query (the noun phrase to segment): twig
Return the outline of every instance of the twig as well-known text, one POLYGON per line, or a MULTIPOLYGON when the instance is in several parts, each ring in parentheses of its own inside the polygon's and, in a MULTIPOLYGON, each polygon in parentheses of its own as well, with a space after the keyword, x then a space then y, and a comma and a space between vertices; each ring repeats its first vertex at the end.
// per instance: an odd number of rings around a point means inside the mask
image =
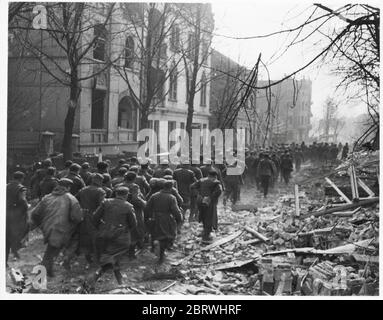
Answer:
POLYGON ((167 290, 173 286, 178 282, 176 281, 173 282, 159 291, 163 292, 167 290))

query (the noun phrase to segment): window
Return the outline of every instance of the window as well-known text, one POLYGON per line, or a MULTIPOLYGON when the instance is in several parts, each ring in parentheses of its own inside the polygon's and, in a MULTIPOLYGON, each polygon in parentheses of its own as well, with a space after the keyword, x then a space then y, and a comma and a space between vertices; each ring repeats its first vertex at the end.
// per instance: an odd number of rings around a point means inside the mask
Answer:
POLYGON ((169 77, 169 100, 177 101, 177 79, 178 78, 177 69, 173 63, 171 67, 171 69, 169 77))
POLYGON ((209 42, 204 38, 203 37, 201 42, 202 48, 202 59, 205 60, 206 60, 209 52, 209 42))
MULTIPOLYGON (((168 137, 170 137, 170 133, 174 130, 176 129, 176 121, 169 121, 168 124, 168 137)), ((169 146, 169 150, 174 146, 176 142, 174 141, 172 141, 168 140, 169 146)))
POLYGON ((121 3, 122 9, 124 13, 128 19, 130 23, 136 24, 140 23, 141 17, 142 19, 143 6, 142 8, 143 3, 121 3))
POLYGON ((173 25, 172 28, 171 32, 170 45, 170 49, 173 51, 177 51, 179 48, 180 30, 181 29, 177 26, 179 25, 173 25))
POLYGON ((201 79, 201 84, 200 101, 200 105, 202 106, 206 106, 206 100, 207 82, 205 72, 203 72, 201 79))
POLYGON ((107 32, 105 26, 101 24, 99 24, 94 27, 94 36, 96 39, 94 43, 93 56, 93 58, 101 61, 105 61, 106 47, 106 42, 107 32))
POLYGON ((107 91, 94 89, 92 93, 92 98, 91 119, 91 129, 103 129, 104 127, 104 116, 105 104, 106 92, 107 91))
POLYGON ((119 101, 118 112, 118 127, 126 129, 130 129, 136 131, 137 123, 137 114, 136 109, 133 104, 131 100, 131 98, 126 96, 126 97, 122 98, 120 102, 119 101))
POLYGON ((132 68, 133 66, 134 54, 134 50, 135 46, 133 37, 129 36, 128 36, 125 43, 125 61, 124 66, 127 68, 132 68))
POLYGON ((157 138, 157 141, 154 142, 157 144, 157 153, 160 153, 160 144, 158 142, 160 141, 159 132, 159 120, 154 120, 154 127, 153 129, 156 134, 157 138))
POLYGON ((194 33, 189 33, 188 36, 188 44, 186 56, 190 58, 188 59, 192 59, 194 55, 195 49, 196 51, 195 44, 195 37, 194 33))
POLYGON ((157 101, 163 101, 164 99, 164 84, 166 79, 165 74, 165 72, 160 69, 157 69, 151 66, 150 71, 150 79, 149 90, 148 94, 151 96, 155 96, 154 97, 157 101))
POLYGON ((161 30, 163 21, 163 17, 160 11, 152 6, 149 11, 149 15, 148 20, 149 18, 148 26, 148 30, 149 28, 151 35, 152 33, 152 44, 158 44, 160 41, 161 30))
POLYGON ((166 59, 167 55, 167 45, 164 43, 161 44, 159 55, 160 53, 160 58, 165 59, 166 59))

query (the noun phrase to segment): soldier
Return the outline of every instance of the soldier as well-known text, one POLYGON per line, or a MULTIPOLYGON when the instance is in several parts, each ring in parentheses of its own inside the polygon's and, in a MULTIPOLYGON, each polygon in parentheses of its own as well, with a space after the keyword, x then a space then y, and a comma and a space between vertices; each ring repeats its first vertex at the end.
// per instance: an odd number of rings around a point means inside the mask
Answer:
POLYGON ((346 143, 343 148, 342 153, 342 160, 347 158, 349 150, 349 148, 348 143, 346 143))
POLYGON ((92 177, 92 173, 90 171, 90 166, 88 162, 83 162, 85 163, 82 163, 79 175, 80 175, 86 185, 89 185, 91 183, 92 177))
POLYGON ((70 241, 78 225, 83 219, 81 208, 77 200, 70 192, 73 183, 69 178, 61 178, 53 192, 45 196, 33 210, 31 214, 32 220, 35 226, 39 227, 42 231, 44 237, 44 241, 47 245, 47 246, 42 263, 46 268, 48 276, 53 277, 53 261, 58 255, 62 249, 66 248, 70 241))
POLYGON ((28 203, 26 199, 27 188, 23 184, 25 176, 23 172, 18 171, 13 174, 13 180, 7 184, 6 193, 6 264, 8 261, 8 257, 11 250, 13 254, 16 258, 19 258, 18 251, 20 249, 22 240, 28 233, 28 216, 27 211, 28 207, 28 203))
POLYGON ((123 183, 125 174, 128 172, 128 169, 124 167, 120 167, 118 171, 118 174, 112 179, 111 183, 113 188, 122 183, 123 183))
POLYGON ((144 247, 144 243, 146 231, 144 215, 144 211, 146 206, 146 202, 137 184, 132 183, 129 188, 128 198, 128 202, 132 204, 134 209, 137 223, 136 229, 132 231, 131 238, 131 245, 129 251, 129 256, 132 260, 136 258, 135 253, 135 248, 141 249, 144 247))
POLYGON ((276 181, 277 183, 277 180, 280 174, 280 159, 276 153, 273 153, 271 156, 271 161, 273 162, 275 169, 275 170, 274 174, 272 178, 273 182, 274 185, 276 181))
POLYGON ((150 190, 150 186, 145 177, 140 174, 139 166, 137 165, 135 165, 130 167, 130 171, 134 172, 136 173, 136 177, 134 183, 138 185, 140 189, 142 195, 143 195, 145 199, 150 190))
POLYGON ((121 158, 120 160, 119 158, 118 165, 112 169, 110 173, 111 177, 112 178, 114 178, 119 174, 119 170, 125 163, 126 162, 125 159, 121 158))
POLYGON ((260 160, 260 152, 257 157, 255 154, 255 158, 252 165, 252 170, 254 175, 254 179, 256 184, 257 189, 259 190, 260 188, 260 180, 258 174, 258 167, 260 160))
POLYGON ((49 167, 48 169, 47 167, 46 175, 40 183, 38 194, 38 195, 40 199, 46 195, 52 192, 57 185, 58 184, 58 180, 55 176, 56 172, 56 168, 54 167, 49 167))
POLYGON ((174 180, 176 181, 178 186, 178 190, 183 200, 182 210, 190 210, 191 198, 191 191, 190 187, 193 183, 197 181, 193 172, 193 171, 189 170, 189 165, 187 164, 182 164, 179 168, 174 171, 173 176, 174 180))
POLYGON ((141 176, 145 177, 146 180, 149 184, 152 177, 152 170, 150 169, 148 164, 142 164, 139 173, 141 176))
POLYGON ((57 178, 59 179, 63 178, 69 174, 69 169, 70 167, 73 163, 73 161, 69 160, 67 160, 64 165, 64 169, 58 173, 57 178))
POLYGON ((41 165, 41 168, 37 169, 34 174, 31 178, 30 184, 31 186, 31 194, 32 198, 40 197, 39 196, 40 191, 39 189, 41 181, 43 180, 46 175, 46 172, 48 168, 52 166, 52 160, 48 158, 43 161, 41 165))
MULTIPOLYGON (((129 189, 132 185, 136 185, 137 187, 139 186, 135 184, 136 175, 137 176, 135 172, 131 171, 128 171, 124 176, 124 181, 116 186, 116 188, 121 186, 126 187, 129 189)), ((114 191, 112 196, 115 196, 115 189, 114 191)))
MULTIPOLYGON (((232 205, 235 205, 239 199, 240 187, 243 183, 242 175, 229 175, 227 174, 227 170, 225 170, 224 174, 224 178, 223 178, 225 186, 225 190, 223 200, 224 207, 226 204, 227 199, 231 199, 232 205)), ((237 164, 235 163, 232 165, 227 166, 227 168, 231 168, 229 167, 235 168, 237 164)))
POLYGON ((245 159, 246 169, 246 179, 249 183, 250 185, 254 185, 255 181, 255 177, 254 162, 256 158, 255 156, 255 152, 251 151, 245 159))
POLYGON ((136 228, 137 223, 133 206, 127 201, 129 190, 128 188, 122 186, 116 188, 116 198, 106 199, 97 209, 94 214, 94 221, 96 226, 98 226, 98 232, 97 236, 102 243, 103 249, 100 260, 100 268, 93 276, 89 284, 91 291, 94 291, 94 286, 97 280, 107 271, 112 269, 118 284, 122 284, 122 276, 120 272, 120 260, 123 255, 128 252, 131 244, 131 233, 136 228))
POLYGON ((265 154, 261 154, 261 159, 259 163, 257 171, 258 171, 258 175, 260 180, 260 185, 263 190, 264 198, 266 198, 268 193, 269 186, 271 181, 276 174, 275 167, 272 162, 268 153, 263 153, 265 154))
POLYGON ((290 180, 291 173, 293 170, 293 165, 291 157, 289 153, 287 152, 286 151, 282 159, 281 160, 281 174, 284 180, 286 185, 289 183, 289 178, 290 180))
POLYGON ((296 172, 299 172, 301 167, 301 165, 304 160, 302 151, 298 148, 299 149, 296 149, 294 157, 295 163, 295 168, 296 172))
POLYGON ((217 178, 217 172, 214 170, 210 170, 207 178, 203 178, 192 185, 191 188, 197 190, 199 193, 197 202, 199 210, 199 222, 202 222, 203 226, 203 230, 202 239, 203 243, 210 243, 212 240, 211 233, 213 229, 217 230, 218 226, 217 205, 219 197, 222 193, 222 187, 221 183, 217 178))
POLYGON ((165 174, 165 169, 169 168, 169 165, 167 160, 163 161, 154 171, 153 176, 155 178, 163 178, 165 174))
MULTIPOLYGON (((197 192, 195 189, 191 189, 190 209, 189 222, 191 222, 197 220, 198 211, 197 202, 197 192)), ((200 168, 195 164, 191 164, 188 168, 193 172, 197 181, 201 179, 203 177, 200 168)))
POLYGON ((84 219, 81 223, 79 229, 79 248, 80 252, 85 254, 86 259, 89 264, 92 262, 92 254, 96 259, 97 262, 99 259, 99 253, 97 249, 96 238, 96 229, 93 223, 93 215, 96 210, 101 204, 104 200, 106 196, 106 192, 102 189, 102 183, 104 178, 101 174, 95 173, 92 177, 91 183, 89 186, 85 187, 79 191, 76 197, 78 200, 83 211, 84 219))
POLYGON ((71 194, 75 196, 78 192, 80 190, 84 187, 85 187, 85 184, 79 173, 81 167, 79 164, 75 163, 73 163, 69 169, 69 172, 67 176, 65 176, 65 178, 70 179, 73 183, 71 187, 71 194))
POLYGON ((153 250, 159 258, 158 263, 163 263, 165 256, 165 251, 172 243, 175 240, 177 232, 177 224, 180 224, 182 220, 179 206, 178 206, 176 198, 172 194, 173 181, 165 181, 162 190, 152 195, 148 201, 146 209, 147 215, 151 221, 152 227, 151 233, 153 244, 153 250))

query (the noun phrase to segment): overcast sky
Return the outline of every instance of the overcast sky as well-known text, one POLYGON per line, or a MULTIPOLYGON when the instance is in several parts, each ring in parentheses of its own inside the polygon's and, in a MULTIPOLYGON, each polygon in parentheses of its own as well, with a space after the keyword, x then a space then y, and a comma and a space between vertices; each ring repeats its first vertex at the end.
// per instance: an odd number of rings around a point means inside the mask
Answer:
MULTIPOLYGON (((263 1, 240 1, 235 2, 221 1, 213 1, 212 5, 215 21, 215 33, 227 36, 243 37, 268 34, 268 33, 296 26, 303 22, 313 10, 312 4, 308 1, 277 1, 273 0, 263 1)), ((262 53, 263 62, 270 61, 274 54, 285 47, 287 34, 260 39, 240 40, 229 39, 221 36, 215 35, 213 39, 213 47, 224 54, 250 68, 255 64, 259 53, 262 53)), ((312 102, 312 112, 315 118, 321 117, 323 113, 323 104, 328 95, 340 99, 345 95, 341 92, 334 93, 334 88, 340 79, 330 74, 331 65, 315 64, 302 73, 298 74, 297 79, 304 77, 311 79, 313 83, 312 102)), ((275 80, 301 67, 319 52, 320 46, 314 44, 324 38, 319 34, 311 37, 303 43, 289 50, 269 66, 271 78, 275 80)), ((354 116, 367 112, 364 103, 343 104, 339 107, 339 114, 343 116, 354 116)), ((327 5, 335 9, 341 7, 346 2, 333 1, 327 5)), ((332 25, 327 28, 337 27, 332 25)), ((341 21, 337 22, 340 26, 341 21)))

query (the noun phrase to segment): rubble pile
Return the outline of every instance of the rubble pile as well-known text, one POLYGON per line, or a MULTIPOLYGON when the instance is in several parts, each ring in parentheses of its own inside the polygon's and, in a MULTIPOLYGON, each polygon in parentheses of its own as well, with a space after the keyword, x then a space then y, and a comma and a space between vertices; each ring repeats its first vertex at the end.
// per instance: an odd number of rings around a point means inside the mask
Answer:
MULTIPOLYGON (((378 295, 379 279, 379 203, 376 197, 357 200, 352 204, 354 208, 344 211, 344 207, 351 204, 342 203, 341 197, 325 197, 323 185, 314 180, 302 188, 297 195, 291 194, 282 195, 272 206, 254 209, 241 210, 237 208, 221 216, 219 232, 214 243, 204 248, 196 240, 199 232, 190 225, 186 226, 191 235, 186 242, 178 244, 182 252, 179 259, 174 260, 172 264, 182 269, 186 277, 180 282, 188 285, 179 287, 184 294, 245 294, 268 295, 378 295), (299 216, 294 206, 299 197, 299 216)), ((316 171, 311 167, 307 167, 311 175, 323 175, 324 170, 329 175, 334 169, 320 168, 316 171)), ((305 177, 308 173, 304 170, 299 178, 305 177)), ((344 172, 337 170, 337 175, 342 176, 344 172)))

